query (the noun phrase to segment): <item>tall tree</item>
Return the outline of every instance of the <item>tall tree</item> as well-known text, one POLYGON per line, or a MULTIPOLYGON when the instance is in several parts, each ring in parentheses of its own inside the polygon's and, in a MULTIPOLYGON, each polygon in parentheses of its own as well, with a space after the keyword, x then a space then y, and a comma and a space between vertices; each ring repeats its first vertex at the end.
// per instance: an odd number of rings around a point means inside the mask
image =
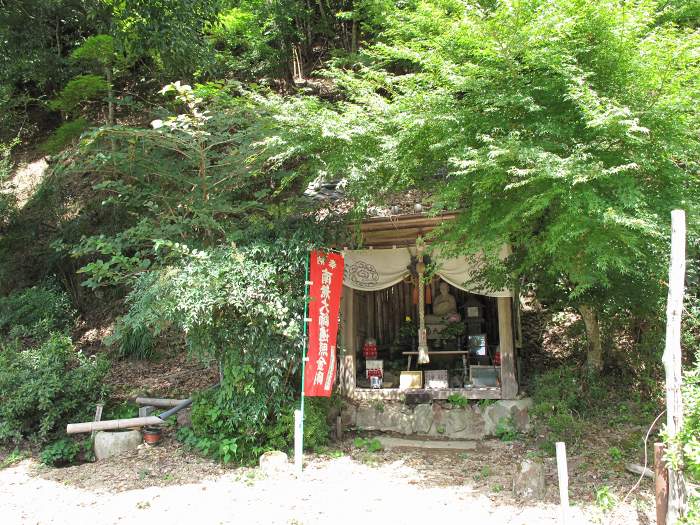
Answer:
POLYGON ((477 278, 494 287, 526 279, 537 284, 543 299, 556 299, 581 311, 590 343, 587 359, 592 371, 603 367, 600 314, 612 308, 640 309, 657 307, 661 298, 670 209, 677 207, 697 211, 698 191, 700 72, 700 32, 662 20, 664 12, 656 2, 545 0, 469 3, 440 0, 423 0, 392 14, 381 42, 368 48, 353 69, 336 69, 335 77, 347 97, 330 121, 327 114, 320 130, 337 144, 326 148, 324 172, 349 177, 349 187, 362 203, 396 189, 418 187, 431 192, 434 210, 459 210, 458 218, 441 229, 438 240, 453 254, 497 253, 503 242, 513 245, 513 255, 505 262, 490 257, 485 272, 477 278))

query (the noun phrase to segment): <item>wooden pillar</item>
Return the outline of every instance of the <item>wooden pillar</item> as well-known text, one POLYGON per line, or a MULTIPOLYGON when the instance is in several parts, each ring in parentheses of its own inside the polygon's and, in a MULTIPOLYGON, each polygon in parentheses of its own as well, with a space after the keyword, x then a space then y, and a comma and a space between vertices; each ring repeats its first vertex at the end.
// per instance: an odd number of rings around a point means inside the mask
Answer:
POLYGON ((515 355, 513 333, 513 325, 511 297, 497 297, 498 315, 498 320, 500 347, 501 363, 501 399, 513 399, 517 396, 518 390, 518 385, 516 377, 515 359, 515 355))
POLYGON ((351 396, 355 388, 356 372, 355 366, 356 342, 355 294, 353 289, 344 286, 341 307, 343 322, 341 328, 341 332, 342 344, 345 351, 340 355, 340 378, 342 395, 351 396))

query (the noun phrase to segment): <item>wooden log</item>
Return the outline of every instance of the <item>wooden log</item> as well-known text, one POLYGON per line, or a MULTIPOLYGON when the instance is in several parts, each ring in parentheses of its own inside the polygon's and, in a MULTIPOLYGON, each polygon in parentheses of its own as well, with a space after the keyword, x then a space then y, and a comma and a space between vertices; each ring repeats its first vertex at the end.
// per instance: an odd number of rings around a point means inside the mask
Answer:
POLYGON ((669 486, 668 473, 663 457, 665 453, 665 445, 662 443, 654 443, 654 460, 655 482, 656 521, 658 525, 666 525, 666 520, 668 505, 668 490, 669 486))
POLYGON ((68 424, 66 430, 67 434, 74 434, 105 430, 114 430, 138 427, 154 425, 162 425, 165 421, 155 416, 148 417, 132 418, 126 419, 112 420, 97 422, 89 422, 72 424, 68 424))
MULTIPOLYGON (((666 344, 662 360, 665 368, 667 421, 666 430, 668 436, 671 440, 681 431, 683 424, 683 407, 681 391, 682 375, 681 333, 681 319, 683 306, 685 267, 686 263, 685 259, 685 212, 681 210, 673 210, 672 217, 671 253, 669 271, 667 309, 666 344)), ((667 521, 668 525, 675 525, 687 511, 687 488, 682 471, 668 468, 669 481, 667 521)))
POLYGON ((155 398, 137 397, 135 400, 136 404, 144 406, 151 406, 159 408, 168 408, 176 406, 185 400, 183 399, 159 398, 155 398))
POLYGON ((568 481, 568 473, 565 442, 555 442, 556 452, 557 467, 559 487, 561 512, 560 519, 561 525, 565 525, 567 523, 569 508, 568 481))
POLYGON ((642 475, 649 478, 653 478, 654 474, 651 469, 642 466, 637 464, 628 464, 624 467, 628 472, 642 476, 642 475))
POLYGON ((515 354, 513 334, 511 298, 507 297, 497 297, 498 315, 499 341, 501 360, 501 383, 503 399, 515 399, 518 392, 518 386, 515 367, 515 354))

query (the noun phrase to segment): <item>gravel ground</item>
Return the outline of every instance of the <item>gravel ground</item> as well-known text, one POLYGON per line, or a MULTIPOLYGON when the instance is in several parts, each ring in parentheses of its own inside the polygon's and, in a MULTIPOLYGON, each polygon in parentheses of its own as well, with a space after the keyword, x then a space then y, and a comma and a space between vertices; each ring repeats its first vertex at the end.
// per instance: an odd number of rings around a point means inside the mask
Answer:
MULTIPOLYGON (((516 446, 490 441, 480 444, 475 452, 393 450, 372 454, 355 449, 347 441, 341 457, 311 456, 303 474, 298 478, 291 474, 278 474, 267 478, 259 469, 226 469, 189 453, 171 442, 155 448, 143 447, 131 454, 103 462, 60 469, 46 469, 30 459, 0 471, 0 524, 78 524, 147 523, 149 519, 159 523, 334 524, 368 523, 391 524, 459 523, 524 525, 557 524, 559 519, 558 498, 552 463, 547 465, 548 492, 544 502, 517 502, 510 489, 514 460, 521 452, 516 446)), ((595 488, 585 476, 580 482, 572 469, 572 506, 569 524, 600 523, 626 525, 654 523, 649 481, 627 503, 618 505, 613 514, 605 513, 590 500, 595 488)), ((611 487, 612 493, 620 496, 636 481, 629 475, 623 484, 611 487)))

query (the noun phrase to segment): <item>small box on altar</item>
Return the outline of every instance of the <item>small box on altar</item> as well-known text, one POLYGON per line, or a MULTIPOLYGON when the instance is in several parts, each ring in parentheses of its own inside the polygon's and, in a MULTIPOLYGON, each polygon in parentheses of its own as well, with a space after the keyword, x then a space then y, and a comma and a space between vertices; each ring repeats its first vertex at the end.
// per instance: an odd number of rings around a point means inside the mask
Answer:
POLYGON ((399 387, 401 390, 410 389, 418 389, 422 388, 423 378, 422 371, 402 371, 400 374, 400 380, 399 387))
POLYGON ((448 375, 448 370, 425 370, 425 388, 430 389, 444 389, 449 388, 448 375))
POLYGON ((470 365, 469 370, 470 381, 473 386, 483 386, 496 387, 500 385, 500 366, 484 365, 470 365))
POLYGON ((383 360, 377 360, 367 359, 365 364, 366 372, 366 378, 377 377, 383 377, 383 360))

